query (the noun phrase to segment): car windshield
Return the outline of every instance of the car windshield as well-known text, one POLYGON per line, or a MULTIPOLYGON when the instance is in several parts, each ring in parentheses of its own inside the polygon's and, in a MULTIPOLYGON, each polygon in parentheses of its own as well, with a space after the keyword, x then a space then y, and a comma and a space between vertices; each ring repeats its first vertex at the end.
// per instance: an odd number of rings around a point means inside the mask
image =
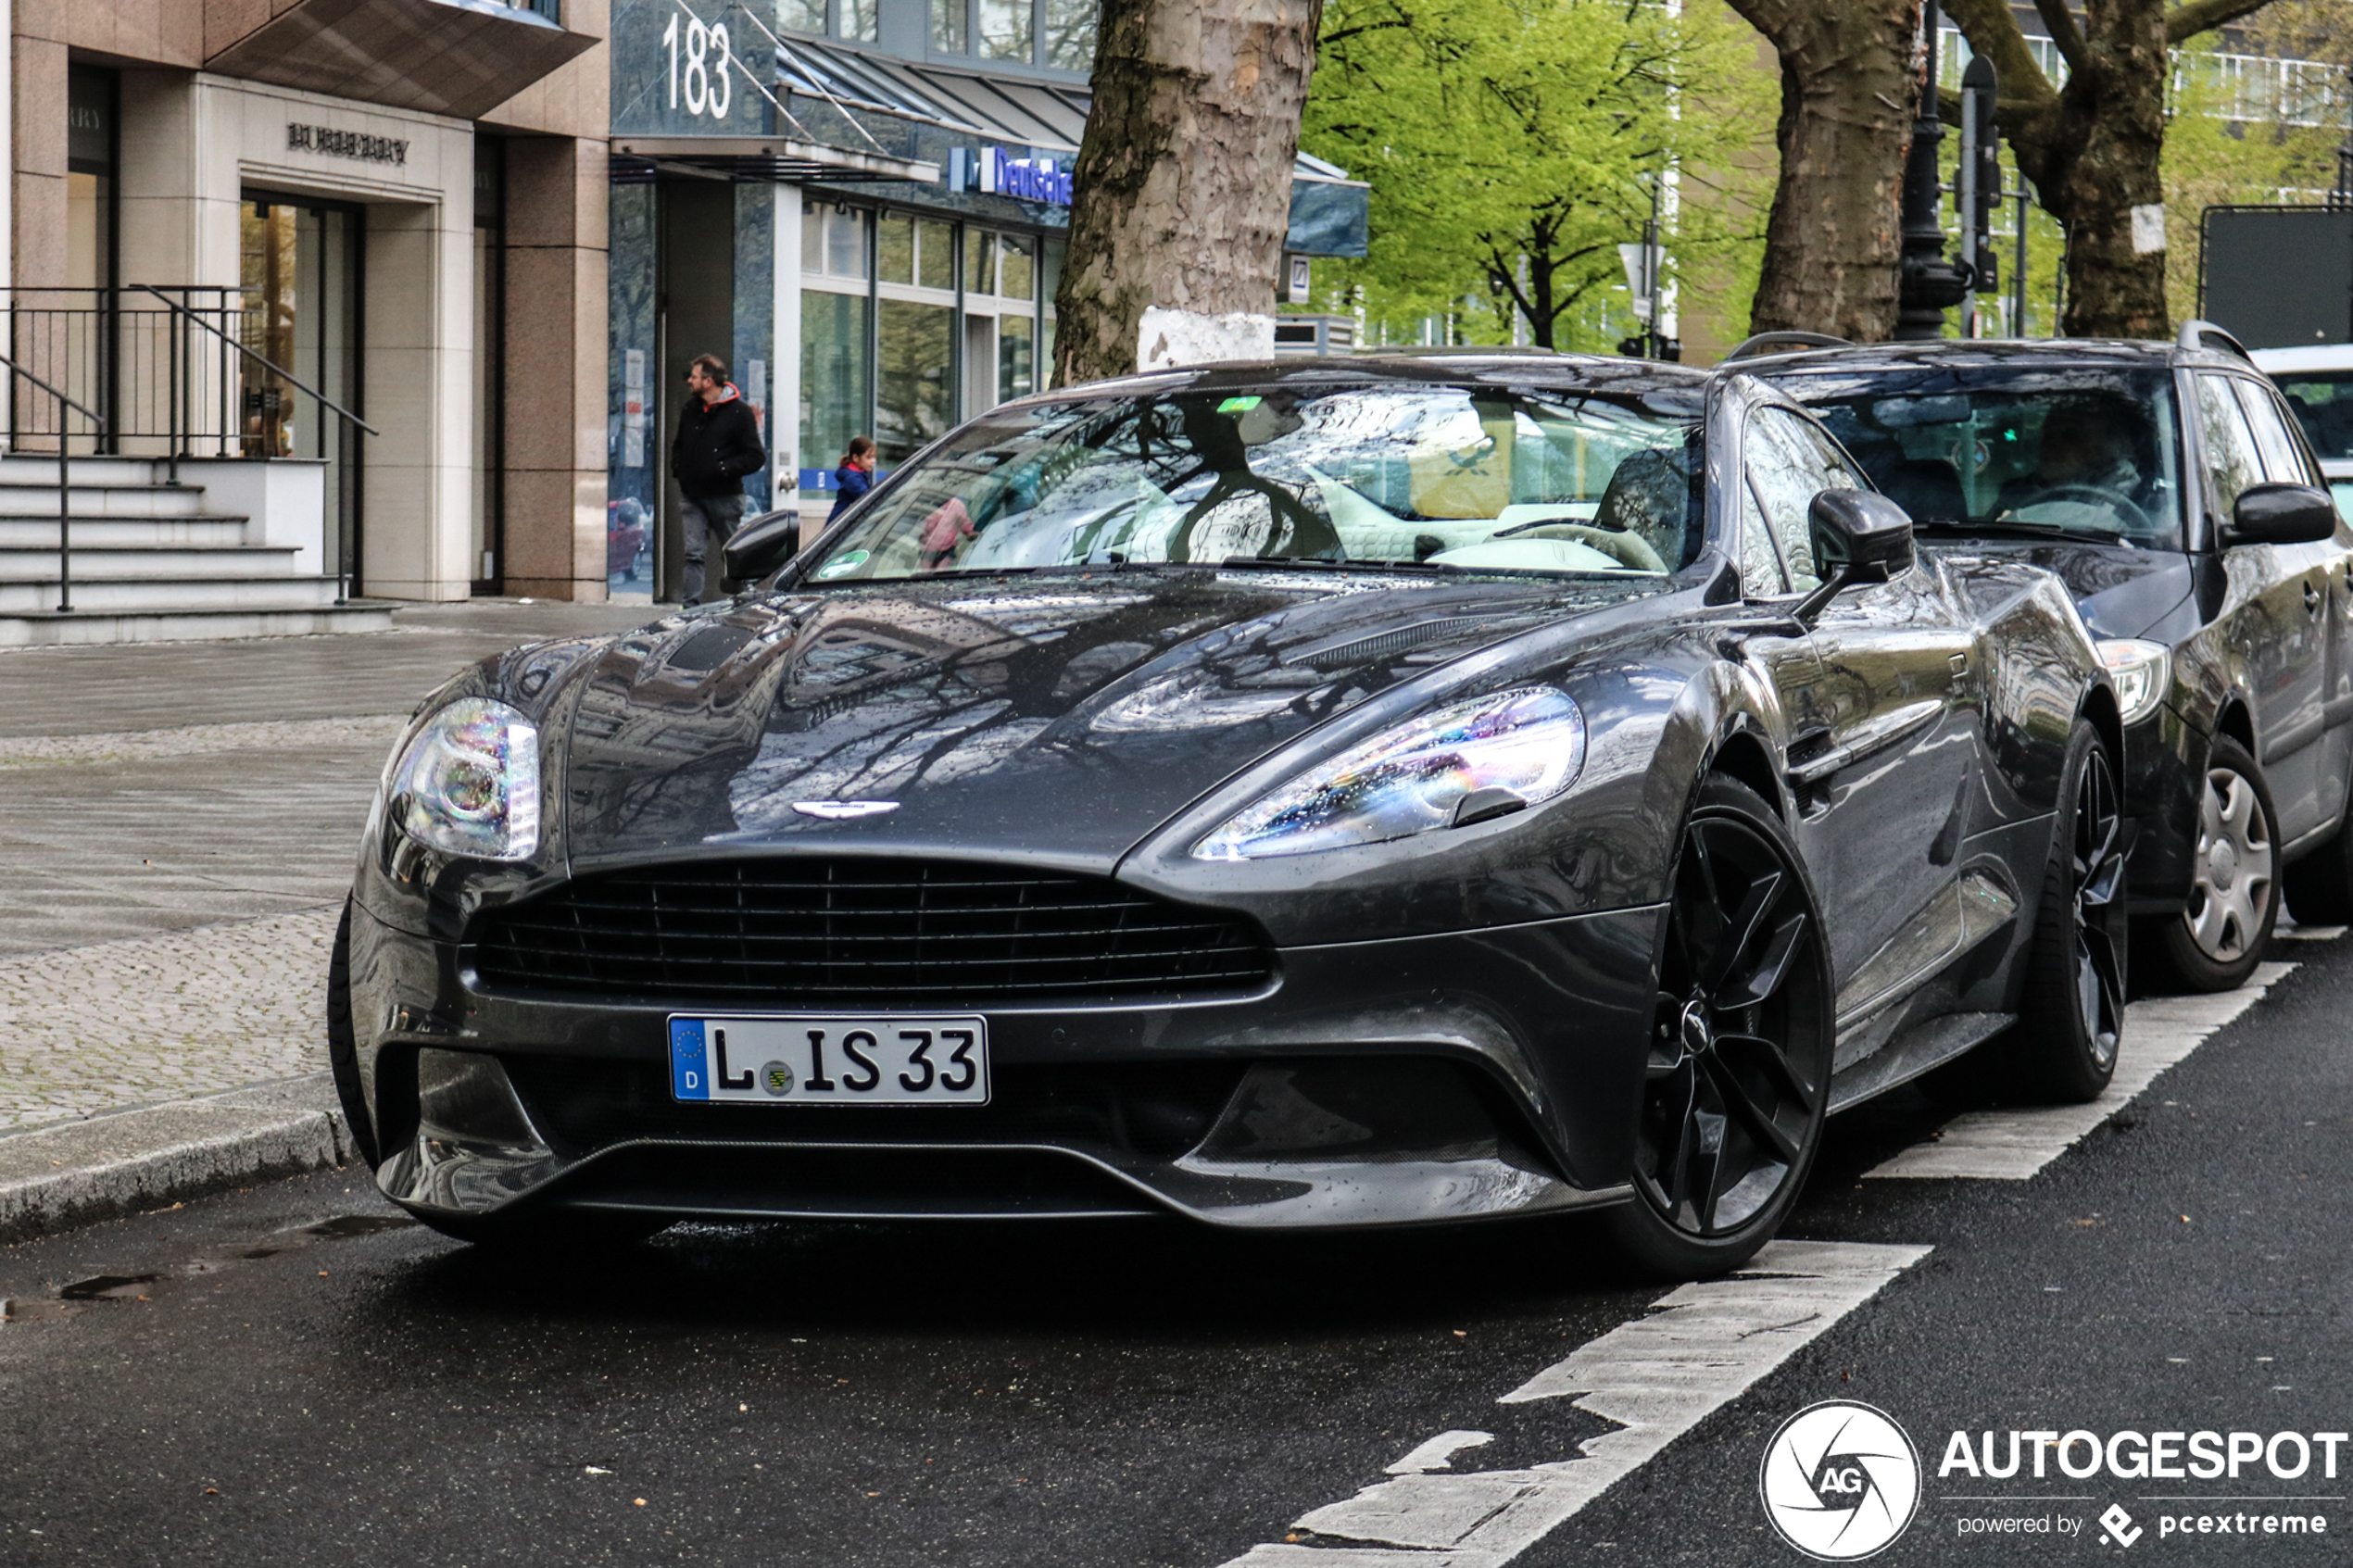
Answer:
POLYGON ((1789 376, 1783 387, 1816 410, 1883 491, 1923 525, 2011 523, 2153 548, 2180 547, 2182 491, 2170 371, 2095 368, 1931 370, 1789 376))
POLYGON ((1134 563, 1350 563, 1382 569, 1666 575, 1697 557, 1703 533, 1700 399, 1696 390, 1625 395, 1392 384, 1337 389, 1327 384, 1007 407, 980 418, 898 475, 825 552, 809 580, 824 583, 1134 563))

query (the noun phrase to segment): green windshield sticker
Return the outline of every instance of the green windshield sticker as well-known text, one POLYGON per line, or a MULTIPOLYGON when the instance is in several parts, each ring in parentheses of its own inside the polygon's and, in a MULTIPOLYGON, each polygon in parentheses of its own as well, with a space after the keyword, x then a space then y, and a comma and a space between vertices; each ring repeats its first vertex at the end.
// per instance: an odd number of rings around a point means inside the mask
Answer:
POLYGON ((1221 414, 1235 414, 1246 412, 1257 407, 1264 400, 1258 395, 1237 395, 1226 399, 1218 406, 1217 412, 1221 414))
POLYGON ((829 579, 840 576, 856 570, 869 559, 870 552, 860 549, 847 552, 827 562, 815 575, 820 579, 829 579))

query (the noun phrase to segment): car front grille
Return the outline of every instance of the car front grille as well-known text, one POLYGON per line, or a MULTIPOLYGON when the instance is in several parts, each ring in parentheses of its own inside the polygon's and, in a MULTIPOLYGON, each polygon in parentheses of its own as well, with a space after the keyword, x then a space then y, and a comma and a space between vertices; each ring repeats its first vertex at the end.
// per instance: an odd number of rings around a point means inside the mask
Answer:
POLYGON ((1246 922, 1220 912, 1189 908, 1101 879, 953 862, 799 859, 641 870, 582 879, 550 894, 486 914, 473 933, 475 971, 493 988, 726 1004, 931 1006, 1244 992, 1263 987, 1273 972, 1267 946, 1246 922))

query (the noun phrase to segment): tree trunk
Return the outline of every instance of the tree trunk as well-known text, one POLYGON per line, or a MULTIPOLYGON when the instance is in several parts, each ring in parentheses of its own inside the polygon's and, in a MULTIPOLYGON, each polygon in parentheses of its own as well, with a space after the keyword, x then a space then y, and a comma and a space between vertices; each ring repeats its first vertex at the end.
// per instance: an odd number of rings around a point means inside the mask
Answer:
POLYGON ((1076 164, 1068 252, 1056 296, 1055 380, 1059 385, 1163 366, 1223 358, 1272 357, 1275 293, 1288 224, 1292 169, 1321 11, 1321 0, 1104 0, 1092 79, 1092 105, 1076 164))
POLYGON ((2057 0, 2043 0, 2041 7, 2070 66, 2066 85, 2055 91, 2029 53, 2007 0, 1946 0, 1972 49, 1991 56, 2000 78, 1999 127, 2042 206, 2057 219, 2068 234, 2066 335, 2161 339, 2169 334, 2161 160, 2169 47, 2260 8, 2265 0, 2195 0, 2169 11, 2165 0, 2088 0, 2080 31, 2057 0), (2134 209, 2145 209, 2149 217, 2136 226, 2134 209))
POLYGON ((1865 343, 1889 338, 1896 321, 1900 185, 1919 88, 1912 71, 1919 0, 1732 0, 1734 8, 1773 44, 1780 63, 1782 97, 1777 136, 1781 167, 1768 225, 1764 267, 1753 309, 1751 332, 1798 330, 1826 332, 1865 343))

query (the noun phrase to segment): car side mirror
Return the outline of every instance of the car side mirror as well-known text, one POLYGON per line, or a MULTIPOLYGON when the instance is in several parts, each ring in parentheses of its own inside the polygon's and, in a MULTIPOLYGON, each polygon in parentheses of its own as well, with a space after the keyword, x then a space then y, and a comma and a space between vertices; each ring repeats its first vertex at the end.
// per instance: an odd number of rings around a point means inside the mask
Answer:
POLYGON ((2340 515, 2329 492, 2309 484, 2273 483, 2250 485, 2239 495, 2231 522, 2221 531, 2221 544, 2224 548, 2249 544, 2290 545, 2321 542, 2333 537, 2340 515))
POLYGON ((728 580, 749 581, 764 577, 788 561, 799 550, 800 540, 800 520, 797 508, 761 513, 747 521, 730 537, 723 550, 724 571, 728 580))
POLYGON ((1808 510, 1818 570, 1825 580, 1842 574, 1845 584, 1887 582, 1911 568, 1915 560, 1912 518, 1897 503, 1878 493, 1855 489, 1828 489, 1815 495, 1808 510))

